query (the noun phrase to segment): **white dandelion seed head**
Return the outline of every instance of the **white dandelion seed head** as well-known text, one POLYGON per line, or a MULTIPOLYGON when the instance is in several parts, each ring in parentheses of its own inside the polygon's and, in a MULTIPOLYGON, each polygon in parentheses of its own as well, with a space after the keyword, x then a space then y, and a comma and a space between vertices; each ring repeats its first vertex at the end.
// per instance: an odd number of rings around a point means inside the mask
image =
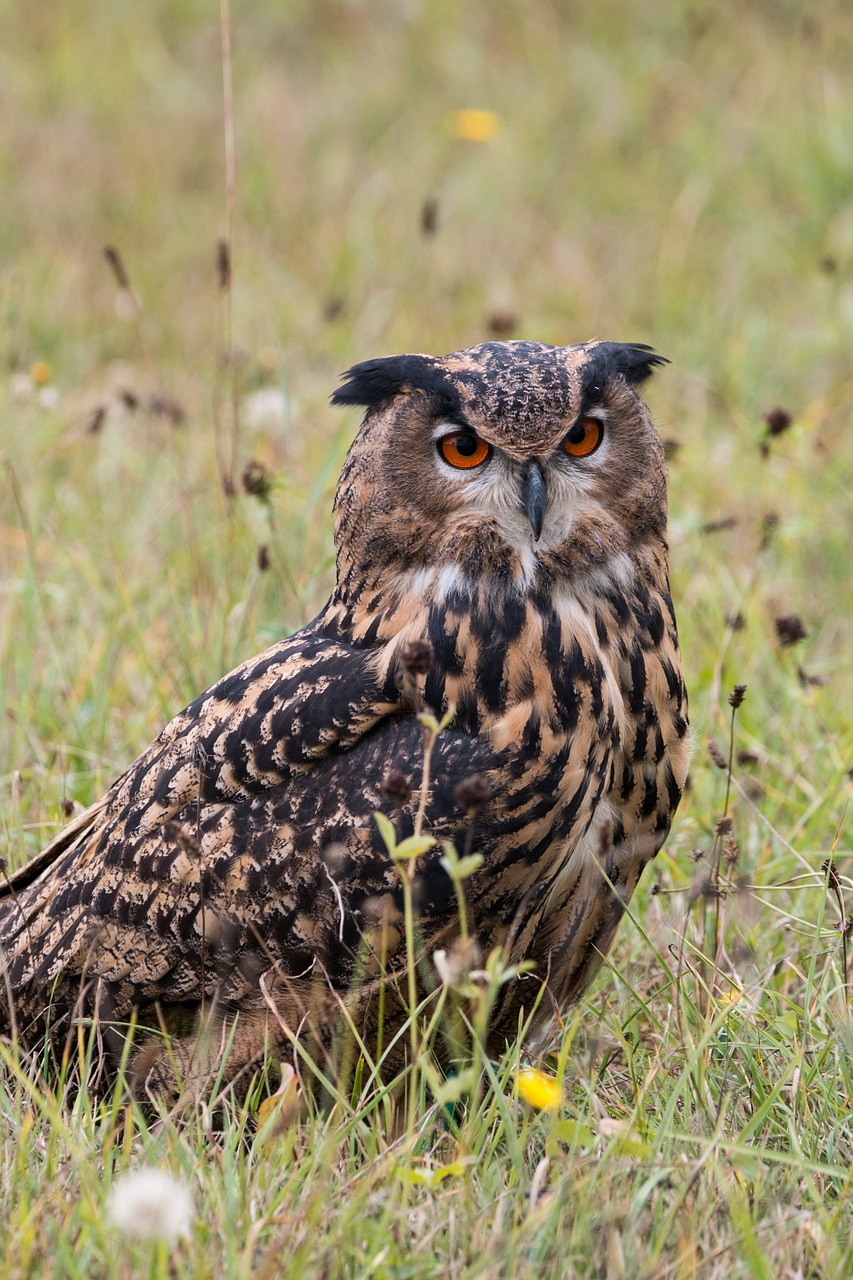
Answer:
POLYGON ((189 1236, 194 1209, 192 1196, 186 1184, 164 1171, 153 1167, 145 1167, 120 1176, 114 1183, 109 1196, 107 1212, 109 1223, 129 1238, 167 1241, 172 1245, 180 1238, 189 1236))
POLYGON ((246 396, 242 404, 244 422, 247 427, 253 430, 268 430, 272 431, 285 425, 288 412, 288 403, 285 394, 278 388, 268 387, 260 389, 246 396))

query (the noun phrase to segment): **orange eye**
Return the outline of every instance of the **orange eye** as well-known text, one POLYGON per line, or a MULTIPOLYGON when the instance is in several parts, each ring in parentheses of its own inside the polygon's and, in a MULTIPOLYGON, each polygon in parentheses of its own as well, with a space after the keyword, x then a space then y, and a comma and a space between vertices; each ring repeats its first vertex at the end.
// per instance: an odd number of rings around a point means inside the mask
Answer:
POLYGON ((484 463, 491 456, 491 447, 474 433, 466 431, 455 433, 442 437, 438 442, 438 449, 443 459, 451 466, 461 469, 471 469, 484 463))
POLYGON ((596 418, 587 417, 579 420, 571 429, 563 440, 562 445, 564 451, 572 457, 584 457, 593 453, 600 443, 603 437, 603 426, 596 418))

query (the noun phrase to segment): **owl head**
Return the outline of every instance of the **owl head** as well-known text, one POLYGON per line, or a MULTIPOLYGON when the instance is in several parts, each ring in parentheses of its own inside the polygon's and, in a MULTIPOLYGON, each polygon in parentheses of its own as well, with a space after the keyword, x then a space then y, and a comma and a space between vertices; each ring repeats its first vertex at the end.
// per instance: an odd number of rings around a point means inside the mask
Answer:
POLYGON ((331 400, 336 405, 364 405, 367 414, 344 467, 335 501, 339 577, 352 577, 359 590, 388 575, 421 571, 425 583, 430 575, 477 574, 509 589, 528 586, 541 574, 567 576, 605 572, 646 544, 664 544, 666 520, 666 475, 661 442, 636 389, 664 359, 645 345, 596 342, 564 347, 518 341, 487 343, 442 357, 405 355, 366 361, 349 370, 331 400))

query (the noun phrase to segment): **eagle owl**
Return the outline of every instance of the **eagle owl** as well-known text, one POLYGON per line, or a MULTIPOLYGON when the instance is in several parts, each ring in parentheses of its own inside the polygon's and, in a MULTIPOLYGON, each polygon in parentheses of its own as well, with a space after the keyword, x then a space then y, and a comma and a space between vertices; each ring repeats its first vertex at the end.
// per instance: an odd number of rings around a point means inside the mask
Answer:
MULTIPOLYGON (((482 854, 481 867, 465 882, 469 925, 484 953, 501 944, 510 962, 527 960, 532 968, 503 987, 490 1026, 489 1051, 497 1054, 535 1007, 534 1032, 582 991, 607 949, 644 866, 665 841, 684 783, 688 757, 686 693, 668 584, 665 464, 660 440, 636 389, 662 361, 647 345, 595 342, 561 348, 532 342, 490 342, 442 358, 410 354, 368 361, 349 370, 332 403, 367 409, 339 480, 334 506, 337 565, 335 590, 315 621, 225 676, 182 711, 104 796, 4 885, 0 907, 0 1024, 30 1045, 95 1016, 107 1036, 135 1016, 139 1027, 186 1027, 205 1010, 216 1010, 228 1081, 247 1075, 269 1044, 291 1052, 293 1035, 322 1048, 345 1005, 367 1043, 375 1036, 379 994, 405 969, 401 881, 373 816, 384 811, 401 839, 413 831, 417 809, 437 845, 418 860, 413 880, 422 958, 453 944, 459 933, 458 899, 441 859, 443 840, 482 854), (428 787, 421 796, 424 733, 417 710, 453 715, 434 743, 428 787)), ((137 1054, 137 1076, 155 1088, 166 1073, 161 1040, 154 1036, 137 1054)), ((168 1061, 191 1074, 196 1036, 174 1033, 168 1061)))

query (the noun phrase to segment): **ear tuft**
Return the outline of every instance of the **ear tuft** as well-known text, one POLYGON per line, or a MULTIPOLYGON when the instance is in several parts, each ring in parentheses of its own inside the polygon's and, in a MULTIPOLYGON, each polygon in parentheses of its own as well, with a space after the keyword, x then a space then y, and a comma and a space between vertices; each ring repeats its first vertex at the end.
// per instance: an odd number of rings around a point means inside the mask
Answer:
POLYGON ((360 405, 370 409, 403 393, 418 390, 449 399, 454 398, 452 389, 430 357, 415 355, 403 355, 374 359, 357 364, 342 375, 343 383, 331 396, 331 404, 335 406, 360 405))
POLYGON ((658 366, 670 363, 668 359, 658 354, 648 344, 630 343, 599 342, 591 351, 591 361, 594 371, 593 377, 598 381, 621 375, 632 386, 638 385, 647 380, 658 366))

